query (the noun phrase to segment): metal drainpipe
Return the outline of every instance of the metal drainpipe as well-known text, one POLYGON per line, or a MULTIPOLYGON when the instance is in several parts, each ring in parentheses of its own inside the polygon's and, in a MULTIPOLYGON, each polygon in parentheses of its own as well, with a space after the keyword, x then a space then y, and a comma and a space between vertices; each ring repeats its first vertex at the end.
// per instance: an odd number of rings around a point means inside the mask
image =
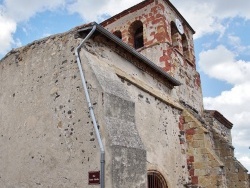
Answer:
POLYGON ((81 64, 81 60, 79 54, 80 49, 84 43, 85 41, 89 39, 96 29, 96 28, 95 24, 92 29, 89 33, 82 41, 79 46, 75 49, 75 54, 77 58, 77 62, 81 77, 82 83, 84 90, 90 113, 93 123, 96 135, 100 149, 100 163, 101 167, 100 174, 100 187, 103 188, 105 187, 105 152, 104 148, 100 135, 96 121, 92 104, 90 100, 85 78, 83 72, 81 64))

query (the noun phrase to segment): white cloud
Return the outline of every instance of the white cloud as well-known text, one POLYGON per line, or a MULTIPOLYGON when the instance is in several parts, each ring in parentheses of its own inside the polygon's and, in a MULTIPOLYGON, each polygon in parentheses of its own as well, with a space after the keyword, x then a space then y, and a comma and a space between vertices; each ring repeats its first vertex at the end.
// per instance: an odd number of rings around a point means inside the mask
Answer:
POLYGON ((36 14, 36 13, 45 11, 46 10, 54 10, 61 7, 64 7, 65 3, 65 0, 42 0, 44 1, 36 0, 24 0, 20 1, 14 0, 5 0, 4 2, 4 6, 6 10, 6 15, 11 18, 17 22, 28 20, 28 19, 36 14))
POLYGON ((240 37, 238 36, 233 35, 235 34, 230 34, 227 36, 229 45, 231 45, 234 50, 235 53, 242 54, 250 54, 249 52, 250 50, 250 45, 246 46, 242 45, 242 42, 240 37))
POLYGON ((142 1, 143 0, 118 0, 120 1, 114 0, 101 0, 103 1, 96 0, 88 1, 76 0, 68 6, 68 10, 72 13, 76 13, 80 14, 83 19, 89 21, 94 21, 99 22, 104 20, 104 16, 107 15, 114 15, 138 3, 142 1))
POLYGON ((13 34, 16 30, 16 22, 11 19, 7 18, 2 14, 0 13, 0 46, 0 54, 4 54, 6 53, 8 49, 10 49, 13 44, 14 46, 15 41, 13 39, 13 34))
MULTIPOLYGON (((66 10, 71 13, 77 13, 86 21, 95 21, 99 22, 103 20, 105 16, 116 14, 142 1, 143 0, 101 0, 103 1, 97 0, 86 1, 80 0, 45 0, 41 1, 37 0, 4 0, 2 6, 0 5, 4 10, 4 14, 1 14, 2 19, 8 18, 11 22, 12 25, 16 25, 20 22, 29 20, 33 16, 40 12, 48 10, 56 10, 61 9, 66 10)), ((194 28, 196 32, 195 38, 198 38, 208 33, 212 33, 216 32, 222 34, 224 33, 227 27, 221 23, 226 18, 231 18, 237 16, 239 16, 250 20, 250 12, 247 10, 250 5, 250 1, 246 0, 233 1, 219 0, 204 1, 196 0, 183 1, 181 0, 172 0, 172 2, 194 28)), ((7 37, 0 33, 1 37, 7 38, 1 44, 3 47, 0 53, 10 49, 14 42, 13 35, 16 29, 13 27, 2 27, 1 30, 7 37)), ((1 19, 2 24, 7 21, 6 19, 3 23, 1 19)))
POLYGON ((250 169, 250 155, 244 155, 240 156, 242 155, 237 155, 238 160, 242 163, 244 163, 244 166, 248 169, 250 169))
POLYGON ((229 43, 230 41, 231 45, 234 45, 239 46, 241 42, 241 41, 240 37, 230 34, 229 36, 228 34, 229 43))
POLYGON ((42 35, 42 39, 43 38, 47 37, 51 35, 51 33, 45 33, 42 35))
POLYGON ((245 83, 247 81, 245 80, 250 80, 250 62, 246 62, 241 60, 236 61, 236 54, 228 50, 225 46, 221 45, 213 49, 201 52, 199 55, 200 62, 199 65, 200 67, 205 73, 214 78, 233 84, 245 83))
MULTIPOLYGON (((250 62, 241 60, 236 60, 236 55, 225 47, 221 45, 213 49, 201 52, 199 56, 200 58, 199 65, 204 72, 211 77, 231 83, 233 86, 231 90, 227 91, 223 91, 219 96, 213 97, 204 97, 204 105, 206 109, 215 109, 219 111, 228 119, 235 125, 232 130, 233 140, 233 144, 236 148, 240 161, 245 165, 249 165, 250 157, 249 155, 247 158, 247 154, 250 141, 250 131, 249 127, 250 123, 250 110, 249 106, 250 102, 250 62), (248 163, 244 162, 248 161, 248 163)), ((250 166, 247 168, 250 169, 250 166)))
POLYGON ((31 17, 36 15, 37 13, 42 12, 47 10, 54 11, 59 9, 66 10, 70 13, 78 13, 86 21, 102 21, 105 15, 113 15, 142 1, 143 0, 122 0, 118 1, 114 0, 101 0, 103 1, 95 0, 88 1, 76 0, 42 0, 44 1, 36 0, 21 0, 23 1, 15 0, 4 0, 2 5, 0 5, 0 38, 1 42, 0 47, 0 54, 4 54, 13 47, 16 47, 20 45, 20 41, 13 38, 13 35, 16 31, 17 24, 24 21, 28 21, 31 17))
POLYGON ((0 55, 6 54, 5 53, 9 50, 14 47, 18 47, 22 44, 21 43, 20 39, 14 39, 13 35, 16 31, 17 25, 19 22, 26 21, 31 17, 35 15, 37 12, 41 12, 47 10, 53 10, 60 7, 64 7, 65 3, 65 0, 45 0, 41 1, 35 0, 34 1, 28 0, 16 1, 18 0, 5 0, 1 6, 0 4, 0 55))
MULTIPOLYGON (((241 128, 247 128, 250 123, 250 119, 248 118, 250 113, 249 102, 250 104, 250 95, 247 94, 250 92, 250 83, 245 83, 243 84, 235 85, 231 90, 222 92, 219 96, 213 97, 205 97, 204 100, 205 108, 211 109, 215 109, 220 111, 231 121, 235 124, 234 128, 237 129, 241 126, 241 128)), ((250 138, 249 136, 249 140, 250 142, 250 138)))
POLYGON ((179 0, 173 0, 171 1, 187 20, 196 32, 193 38, 198 38, 203 36, 203 35, 217 32, 218 33, 223 34, 227 26, 224 24, 222 24, 222 21, 227 18, 241 17, 245 19, 250 19, 250 12, 248 7, 250 7, 250 1, 248 0, 229 1, 225 0, 212 0, 208 1, 192 0, 187 1, 179 0))

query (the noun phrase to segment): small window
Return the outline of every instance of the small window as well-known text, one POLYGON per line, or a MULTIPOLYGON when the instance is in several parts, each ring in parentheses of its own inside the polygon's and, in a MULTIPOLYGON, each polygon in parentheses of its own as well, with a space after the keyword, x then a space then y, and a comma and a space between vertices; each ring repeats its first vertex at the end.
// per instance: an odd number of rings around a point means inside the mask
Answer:
POLYGON ((143 27, 142 26, 140 27, 135 31, 134 38, 134 45, 135 49, 136 49, 140 48, 144 46, 143 37, 143 27))
POLYGON ((148 188, 168 188, 167 184, 164 178, 159 172, 155 171, 149 171, 147 176, 148 184, 148 188))
POLYGON ((182 41, 183 55, 185 59, 190 59, 189 48, 187 39, 185 35, 182 35, 182 41))
POLYGON ((174 47, 178 49, 180 46, 181 38, 180 34, 179 34, 175 24, 174 22, 171 22, 171 35, 172 43, 173 47, 174 47))
POLYGON ((118 30, 112 33, 120 39, 122 39, 122 35, 121 31, 118 30))
POLYGON ((140 21, 138 20, 134 22, 130 25, 129 30, 128 43, 136 49, 140 48, 144 46, 144 42, 143 29, 143 23, 140 21))

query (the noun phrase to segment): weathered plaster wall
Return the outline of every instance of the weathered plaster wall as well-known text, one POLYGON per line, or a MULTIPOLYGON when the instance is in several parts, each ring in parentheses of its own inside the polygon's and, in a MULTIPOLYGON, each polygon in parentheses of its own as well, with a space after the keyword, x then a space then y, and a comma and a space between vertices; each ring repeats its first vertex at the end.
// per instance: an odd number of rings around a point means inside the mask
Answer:
POLYGON ((137 125, 142 139, 144 143, 147 150, 147 154, 148 170, 156 170, 162 173, 167 181, 169 187, 183 187, 188 181, 186 159, 186 151, 182 147, 180 143, 180 131, 178 126, 179 118, 181 111, 161 102, 161 101, 152 96, 142 91, 138 91, 136 99, 137 125))
POLYGON ((139 20, 143 23, 143 29, 144 47, 138 50, 149 59, 182 83, 181 87, 176 87, 172 93, 172 97, 183 101, 192 107, 200 113, 202 112, 203 106, 199 72, 196 72, 192 32, 182 19, 187 43, 185 47, 185 53, 183 52, 182 41, 182 36, 178 33, 177 33, 179 40, 175 41, 172 41, 171 32, 171 22, 175 22, 176 17, 177 18, 181 19, 167 4, 165 1, 160 0, 158 1, 150 1, 138 7, 130 9, 127 14, 120 14, 109 20, 102 23, 105 28, 111 32, 114 32, 120 30, 122 34, 122 40, 132 46, 134 45, 130 38, 132 38, 130 30, 130 26, 134 21, 139 20))
MULTIPOLYGON (((1 62, 1 88, 0 92, 1 112, 1 131, 0 156, 1 160, 0 171, 0 185, 5 187, 94 187, 88 184, 88 171, 99 171, 99 151, 83 90, 75 57, 74 49, 82 39, 73 39, 74 32, 68 33, 47 38, 11 52, 1 62)), ((106 62, 100 61, 94 53, 97 46, 93 41, 85 46, 92 46, 93 51, 89 51, 84 47, 81 56, 90 94, 95 110, 97 119, 107 152, 106 157, 106 187, 146 187, 146 152, 140 138, 135 125, 135 106, 128 93, 121 85, 121 81, 111 69, 107 69, 106 61, 115 62, 112 56, 119 56, 112 52, 104 58, 106 62)), ((122 64, 125 59, 119 58, 122 64)), ((109 51, 107 47, 102 50, 109 51)))
MULTIPOLYGON (((100 48, 94 43, 92 44, 88 43, 85 53, 81 53, 83 58, 85 55, 85 62, 88 62, 96 75, 100 88, 102 88, 102 101, 103 107, 102 111, 103 115, 100 120, 101 124, 105 126, 105 140, 107 152, 106 165, 107 169, 106 187, 136 187, 141 188, 146 186, 146 152, 135 125, 135 104, 130 98, 127 91, 121 86, 120 81, 116 74, 109 66, 107 62, 115 63, 117 55, 109 51, 110 56, 105 55, 108 49, 107 47, 103 46, 100 48)), ((122 63, 127 63, 120 56, 118 60, 122 63)), ((91 76, 87 79, 92 80, 91 76)))
MULTIPOLYGON (((73 50, 79 41, 75 40, 72 33, 54 36, 35 42, 27 46, 11 52, 0 63, 0 112, 1 116, 0 137, 0 187, 86 187, 88 174, 89 170, 99 170, 99 155, 98 146, 92 126, 82 88, 79 74, 73 50)), ((96 89, 89 86, 92 93, 93 102, 97 104, 97 98, 96 89)))

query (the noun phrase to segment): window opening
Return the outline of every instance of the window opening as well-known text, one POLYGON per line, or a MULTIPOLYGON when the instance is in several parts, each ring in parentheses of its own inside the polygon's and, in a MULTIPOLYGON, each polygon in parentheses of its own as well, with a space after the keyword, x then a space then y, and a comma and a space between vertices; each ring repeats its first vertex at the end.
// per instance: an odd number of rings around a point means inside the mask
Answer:
POLYGON ((153 171, 149 171, 147 176, 148 184, 148 188, 168 188, 167 184, 164 178, 159 172, 153 171))
POLYGON ((185 35, 182 35, 182 43, 183 53, 183 57, 187 59, 190 59, 189 54, 189 50, 188 43, 187 39, 185 35))
POLYGON ((138 21, 135 21, 130 25, 129 30, 128 40, 128 44, 132 46, 136 49, 140 48, 144 46, 144 42, 143 29, 143 23, 141 21, 137 20, 138 21))
POLYGON ((118 30, 112 33, 120 39, 122 39, 122 35, 121 31, 118 30))
POLYGON ((172 46, 178 48, 179 48, 180 44, 179 44, 181 39, 180 36, 180 34, 179 34, 175 24, 174 22, 171 22, 171 32, 172 46))
POLYGON ((143 37, 143 26, 141 26, 135 31, 134 38, 134 45, 135 49, 136 49, 140 48, 144 46, 143 37))

